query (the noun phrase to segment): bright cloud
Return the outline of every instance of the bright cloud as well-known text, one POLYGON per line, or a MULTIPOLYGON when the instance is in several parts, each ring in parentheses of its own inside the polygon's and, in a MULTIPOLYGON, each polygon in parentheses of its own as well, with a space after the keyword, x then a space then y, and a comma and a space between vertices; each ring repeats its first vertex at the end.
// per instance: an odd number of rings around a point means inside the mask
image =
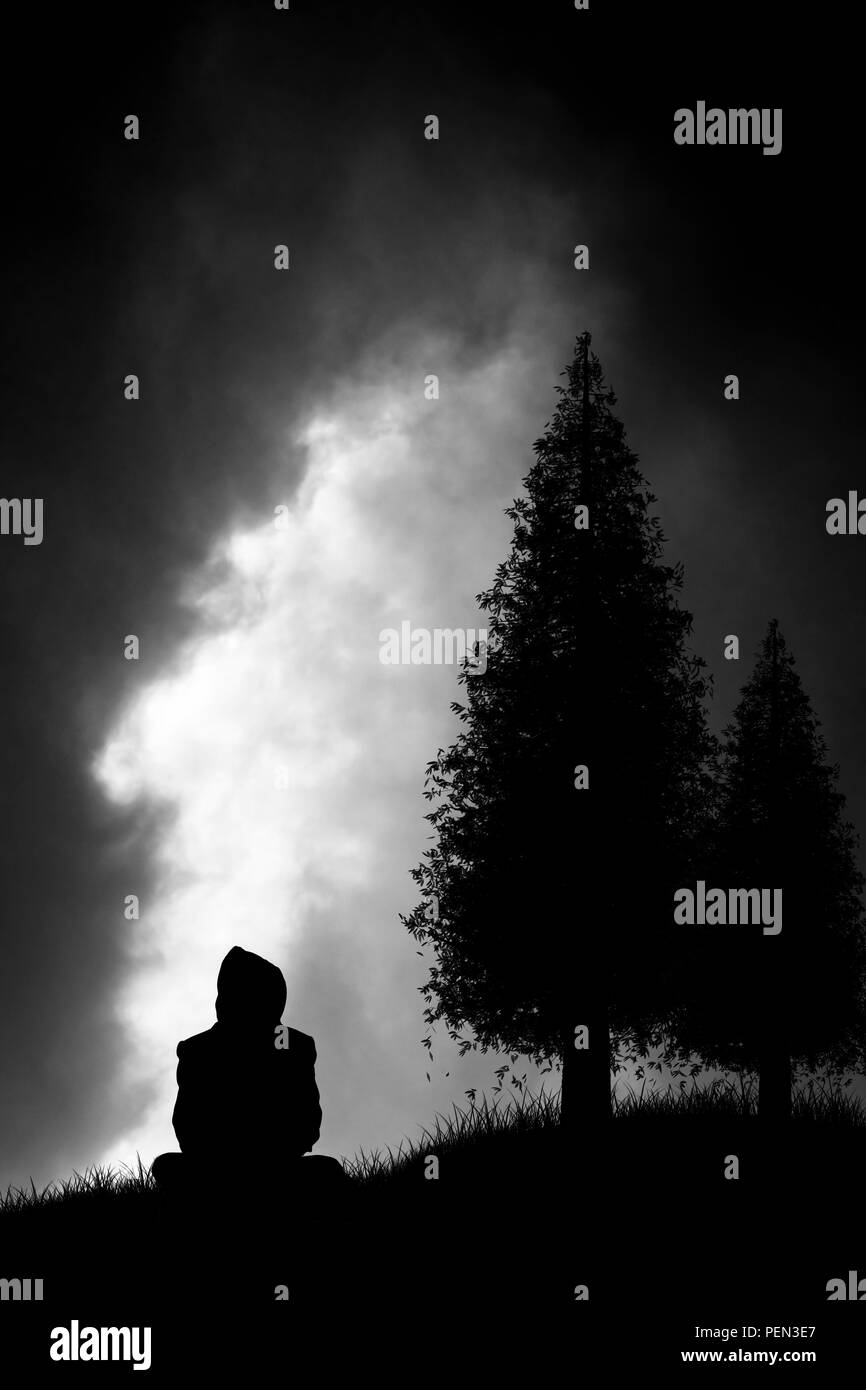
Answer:
MULTIPOLYGON (((447 707, 458 692, 454 667, 393 667, 379 662, 379 632, 406 619, 429 628, 479 625, 474 595, 489 583, 507 548, 511 525, 503 515, 530 463, 526 443, 540 433, 534 409, 544 375, 514 350, 443 384, 441 401, 426 401, 417 375, 362 380, 317 408, 296 439, 308 458, 301 484, 285 499, 284 530, 272 518, 220 538, 207 565, 181 598, 198 615, 195 636, 163 675, 148 681, 142 661, 142 690, 111 732, 94 769, 107 797, 123 805, 151 799, 166 807, 158 847, 158 889, 129 927, 130 972, 117 1009, 132 1049, 127 1080, 157 1083, 157 1102, 101 1161, 115 1161, 176 1147, 169 1121, 175 1093, 175 1042, 212 1024, 216 971, 223 954, 236 942, 281 964, 289 982, 288 1020, 316 1036, 325 1119, 321 1149, 339 1153, 398 1140, 473 1084, 490 1082, 491 1061, 467 1060, 426 1084, 419 985, 426 971, 397 916, 417 901, 408 873, 429 841, 421 790, 425 764, 456 731, 447 707)), ((448 359, 443 345, 427 345, 429 361, 448 359)))

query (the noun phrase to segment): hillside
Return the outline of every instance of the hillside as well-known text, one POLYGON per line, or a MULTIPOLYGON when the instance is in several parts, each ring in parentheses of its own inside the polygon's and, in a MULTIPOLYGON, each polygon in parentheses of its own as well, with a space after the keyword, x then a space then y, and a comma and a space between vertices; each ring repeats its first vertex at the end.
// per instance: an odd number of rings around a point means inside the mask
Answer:
MULTIPOLYGON (((621 1101, 604 1141, 568 1158, 563 1150, 556 1097, 529 1098, 509 1106, 481 1105, 440 1118, 420 1140, 393 1153, 360 1155, 344 1165, 356 1179, 339 1205, 315 1211, 252 1171, 196 1218, 172 1211, 144 1168, 133 1174, 90 1172, 48 1193, 9 1194, 0 1217, 1 1276, 43 1279, 44 1302, 2 1303, 3 1346, 26 1366, 46 1360, 51 1328, 77 1318, 82 1325, 151 1325, 156 1379, 254 1358, 263 1373, 295 1358, 316 1374, 349 1370, 374 1357, 377 1331, 406 1349, 429 1343, 431 1351, 485 1367, 490 1357, 521 1358, 534 1345, 563 1341, 575 1370, 593 1353, 639 1367, 695 1346, 694 1325, 812 1325, 825 1369, 859 1331, 863 1310, 827 1300, 827 1280, 866 1266, 861 1190, 866 1154, 866 1115, 842 1093, 801 1095, 789 1130, 766 1134, 756 1122, 752 1093, 728 1086, 621 1101), (726 1159, 739 1157, 740 1178, 724 1178, 726 1159), (438 1179, 424 1177, 430 1153, 439 1159, 438 1179), (574 1298, 579 1284, 587 1284, 588 1300, 574 1298)), ((54 1374, 111 1374, 104 1367, 52 1365, 54 1374)))

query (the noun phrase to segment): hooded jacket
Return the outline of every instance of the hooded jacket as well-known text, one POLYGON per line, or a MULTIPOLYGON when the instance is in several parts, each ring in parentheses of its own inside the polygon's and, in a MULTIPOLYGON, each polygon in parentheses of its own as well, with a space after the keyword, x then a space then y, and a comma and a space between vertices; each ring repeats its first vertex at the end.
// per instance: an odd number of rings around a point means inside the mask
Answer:
POLYGON ((224 958, 219 971, 216 1005, 217 1021, 210 1029, 178 1043, 178 1096, 171 1120, 182 1152, 209 1167, 227 1159, 260 1160, 263 1168, 281 1158, 299 1157, 310 1150, 319 1138, 322 1114, 315 1076, 316 1047, 312 1037, 289 1027, 287 1047, 278 1047, 277 1030, 287 997, 286 981, 278 967, 235 945, 224 958))

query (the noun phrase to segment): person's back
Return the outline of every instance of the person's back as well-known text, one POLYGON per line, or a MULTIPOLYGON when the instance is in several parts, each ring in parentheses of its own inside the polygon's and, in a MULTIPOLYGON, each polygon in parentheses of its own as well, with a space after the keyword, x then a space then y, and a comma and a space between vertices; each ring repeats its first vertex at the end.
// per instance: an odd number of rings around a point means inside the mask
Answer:
POLYGON ((286 982, 279 968, 255 954, 236 946, 230 950, 219 967, 215 1026, 178 1043, 178 1093, 172 1120, 182 1153, 159 1155, 151 1170, 159 1188, 179 1195, 219 1185, 224 1195, 249 1182, 280 1178, 283 1191, 301 1182, 317 1185, 347 1181, 342 1167, 334 1158, 307 1155, 319 1138, 322 1114, 315 1074, 316 1050, 313 1037, 279 1023, 287 998, 286 982))
POLYGON ((217 1022, 211 1029, 178 1043, 178 1095, 172 1119, 182 1154, 204 1165, 221 1167, 244 1156, 270 1167, 274 1161, 295 1159, 310 1151, 319 1138, 322 1115, 315 1075, 316 1048, 312 1037, 279 1024, 286 1000, 286 985, 280 969, 256 955, 235 946, 225 957, 218 976, 217 1022))

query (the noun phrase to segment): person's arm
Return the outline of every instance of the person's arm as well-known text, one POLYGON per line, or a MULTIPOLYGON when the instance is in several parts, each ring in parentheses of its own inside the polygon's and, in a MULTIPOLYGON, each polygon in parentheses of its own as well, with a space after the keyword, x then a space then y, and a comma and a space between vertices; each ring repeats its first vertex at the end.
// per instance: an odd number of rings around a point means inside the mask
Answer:
POLYGON ((187 1155, 207 1149, 206 1122, 200 1090, 196 1082, 191 1060, 184 1052, 185 1044, 182 1040, 177 1047, 178 1064, 177 1071, 178 1093, 172 1117, 172 1124, 181 1150, 187 1155))

